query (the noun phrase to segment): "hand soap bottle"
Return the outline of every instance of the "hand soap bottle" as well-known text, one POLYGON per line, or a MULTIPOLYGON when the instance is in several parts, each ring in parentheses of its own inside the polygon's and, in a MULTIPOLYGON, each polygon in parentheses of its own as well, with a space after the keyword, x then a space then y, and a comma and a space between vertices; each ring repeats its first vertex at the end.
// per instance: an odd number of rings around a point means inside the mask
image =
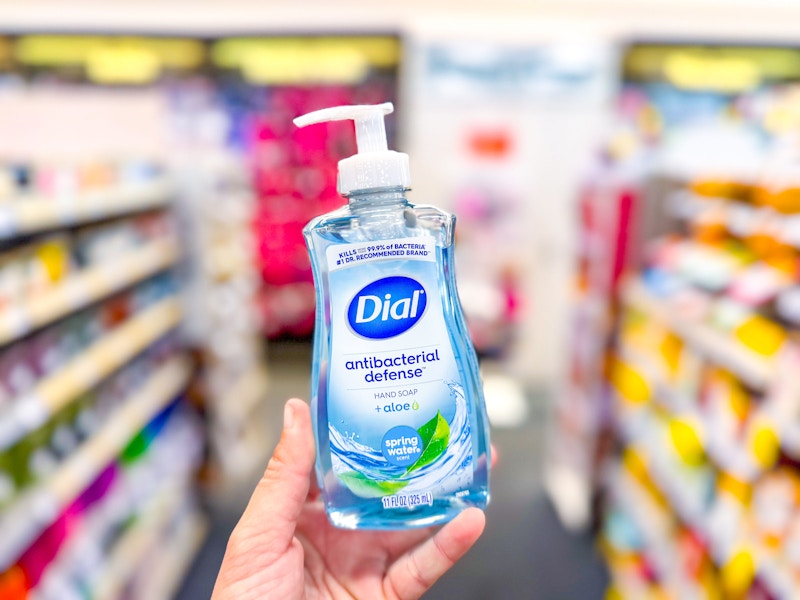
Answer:
POLYGON ((395 529, 435 525, 449 520, 468 506, 486 507, 489 497, 489 431, 477 361, 457 294, 453 260, 455 217, 432 206, 411 205, 405 196, 410 184, 408 155, 387 150, 384 116, 394 110, 390 102, 382 105, 346 106, 320 110, 295 119, 299 127, 327 121, 353 119, 359 153, 339 162, 338 190, 349 202, 345 207, 313 219, 304 230, 316 284, 316 316, 312 381, 312 410, 317 446, 317 473, 329 520, 340 528, 395 529))

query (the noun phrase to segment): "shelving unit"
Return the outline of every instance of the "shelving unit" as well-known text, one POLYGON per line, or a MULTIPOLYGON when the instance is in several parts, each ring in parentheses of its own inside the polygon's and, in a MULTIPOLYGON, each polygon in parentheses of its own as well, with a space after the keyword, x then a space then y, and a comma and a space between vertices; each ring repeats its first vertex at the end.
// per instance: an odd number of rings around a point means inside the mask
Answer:
POLYGON ((93 598, 100 600, 114 600, 126 592, 128 597, 144 600, 151 598, 172 598, 208 531, 208 520, 195 506, 187 507, 185 493, 188 481, 170 481, 163 484, 147 505, 114 543, 105 569, 93 583, 93 598))
POLYGON ((60 318, 86 307, 169 267, 177 261, 180 253, 176 240, 156 240, 117 260, 98 265, 73 276, 44 293, 0 312, 0 345, 9 343, 60 318))
POLYGON ((124 402, 123 406, 100 430, 65 461, 53 475, 25 493, 8 509, 0 517, 0 526, 4 533, 0 542, 0 569, 5 570, 35 538, 73 500, 86 488, 144 426, 174 399, 187 384, 191 371, 187 359, 174 359, 163 366, 134 394, 124 402))
POLYGON ((625 288, 622 295, 623 303, 641 310, 655 319, 660 320, 695 349, 706 356, 712 361, 730 370, 754 388, 765 389, 775 377, 775 366, 773 362, 739 344, 733 339, 713 329, 709 325, 684 317, 680 306, 657 298, 648 292, 642 282, 634 279, 625 288))
MULTIPOLYGON (((622 467, 614 467, 607 479, 607 486, 614 496, 615 502, 630 514, 642 531, 660 530, 658 535, 648 536, 647 543, 649 548, 656 548, 668 541, 670 532, 677 524, 699 533, 710 550, 710 555, 718 569, 723 569, 740 552, 745 551, 753 556, 757 575, 763 578, 771 591, 781 598, 791 598, 797 587, 797 580, 776 554, 747 531, 728 530, 723 534, 719 526, 714 527, 715 511, 708 512, 697 506, 696 499, 689 498, 684 491, 684 481, 672 476, 653 459, 652 447, 667 443, 656 439, 645 440, 627 436, 625 440, 629 449, 636 452, 646 467, 648 481, 655 485, 659 493, 668 501, 673 513, 663 507, 655 509, 654 502, 622 467)), ((657 565, 660 559, 653 554, 650 560, 657 565)))
POLYGON ((260 409, 264 407, 270 380, 265 367, 261 320, 258 313, 257 294, 260 284, 254 264, 257 248, 252 229, 255 199, 248 172, 237 158, 229 155, 200 152, 176 176, 183 200, 192 203, 182 214, 195 246, 189 251, 194 259, 189 272, 185 306, 188 317, 187 337, 202 356, 203 372, 199 379, 203 392, 208 419, 208 435, 212 478, 217 485, 223 486, 253 475, 253 470, 264 465, 271 447, 278 441, 266 435, 260 409))
POLYGON ((0 240, 8 240, 19 236, 66 227, 163 207, 170 201, 173 191, 172 183, 165 177, 136 184, 127 184, 105 189, 52 197, 44 197, 32 194, 0 202, 0 240))
MULTIPOLYGON (((114 518, 114 504, 133 482, 138 468, 149 469, 150 478, 157 472, 150 449, 153 444, 163 452, 175 442, 174 435, 196 435, 185 407, 175 404, 193 376, 194 364, 179 347, 174 332, 184 320, 184 299, 177 296, 170 271, 183 254, 167 218, 138 216, 168 209, 177 192, 171 179, 162 176, 149 181, 54 197, 30 195, 0 201, 0 243, 12 251, 20 243, 38 243, 35 237, 68 228, 113 219, 110 236, 123 232, 148 241, 71 273, 60 281, 0 309, 0 347, 25 352, 40 339, 50 344, 47 330, 52 327, 57 340, 71 324, 67 317, 89 308, 75 323, 75 336, 90 335, 89 343, 73 340, 63 348, 81 348, 71 356, 59 358, 55 370, 46 370, 27 392, 7 400, 0 413, 0 453, 27 452, 25 444, 40 444, 38 438, 89 403, 103 418, 82 430, 80 443, 46 470, 28 473, 0 512, 0 575, 8 569, 22 569, 36 590, 50 596, 67 569, 82 569, 70 556, 84 543, 101 548, 119 516, 136 519, 112 546, 104 572, 90 576, 94 596, 111 600, 141 578, 144 564, 160 563, 173 570, 173 581, 162 580, 156 594, 172 594, 201 541, 205 521, 193 499, 195 459, 182 461, 180 478, 148 483, 153 495, 149 498, 141 495, 114 518), (91 499, 80 517, 93 526, 77 530, 55 547, 47 540, 67 513, 85 501, 113 473, 112 495, 91 499), (183 545, 173 547, 166 561, 161 551, 167 539, 183 545), (102 336, 83 329, 84 322, 103 329, 102 336), (31 556, 51 556, 46 562, 31 562, 31 556)), ((81 243, 82 238, 64 237, 71 243, 81 243)))
POLYGON ((145 561, 147 554, 159 540, 160 535, 169 522, 175 518, 181 506, 178 500, 178 494, 180 490, 171 485, 165 485, 163 490, 154 497, 137 519, 114 545, 107 567, 95 584, 95 599, 100 600, 113 600, 119 597, 125 584, 130 580, 139 565, 145 561))
POLYGON ((800 219, 795 215, 786 215, 766 206, 755 206, 739 201, 726 198, 702 196, 687 190, 682 190, 671 195, 667 200, 673 215, 682 220, 694 220, 703 219, 722 223, 731 234, 740 237, 748 236, 759 229, 767 229, 773 231, 778 239, 794 248, 800 248, 800 219))
POLYGON ((7 448, 45 422, 68 404, 125 364, 154 342, 178 325, 182 314, 181 306, 177 299, 170 297, 132 317, 78 355, 58 371, 39 381, 34 390, 26 397, 17 399, 7 411, 0 415, 0 450, 7 448))
MULTIPOLYGON (((606 481, 615 505, 630 517, 639 531, 648 532, 656 513, 668 523, 659 539, 645 533, 643 554, 657 569, 660 581, 673 591, 686 584, 681 573, 659 564, 678 531, 690 531, 699 537, 721 579, 726 578, 739 560, 753 565, 753 576, 777 598, 790 598, 799 581, 776 549, 771 549, 756 535, 746 503, 716 489, 720 478, 729 478, 748 494, 753 494, 764 477, 772 471, 780 454, 796 460, 800 388, 796 376, 798 349, 787 340, 775 355, 768 357, 749 349, 738 338, 717 329, 683 306, 680 293, 664 299, 648 288, 644 280, 634 279, 627 283, 621 296, 623 320, 610 375, 618 433, 626 455, 635 452, 646 484, 666 503, 657 509, 646 490, 627 474, 613 476, 606 481), (721 369, 759 398, 750 401, 746 423, 739 425, 735 439, 715 421, 709 407, 702 404, 700 382, 702 364, 721 369), (682 349, 677 363, 669 341, 669 335, 679 339, 682 349), (678 370, 678 375, 669 372, 668 363, 678 370)), ((617 564, 611 551, 608 558, 613 570, 617 564)))
MULTIPOLYGON (((800 386, 791 374, 792 364, 796 364, 797 349, 789 343, 780 356, 771 360, 750 350, 737 341, 706 324, 681 317, 679 308, 652 295, 641 282, 633 281, 624 289, 623 302, 630 308, 640 311, 655 321, 662 321, 668 329, 679 335, 691 348, 711 363, 723 367, 752 388, 766 394, 766 401, 751 418, 756 424, 774 429, 781 442, 781 450, 790 456, 798 458, 798 423, 790 417, 800 410, 800 386)), ((618 348, 623 361, 634 365, 649 383, 653 401, 672 414, 685 417, 698 425, 706 432, 704 450, 719 468, 746 481, 752 481, 764 471, 748 455, 749 449, 740 445, 724 444, 712 435, 714 427, 697 407, 694 399, 681 396, 666 379, 665 374, 655 365, 646 363, 634 350, 626 348, 624 343, 618 348)))
MULTIPOLYGON (((624 167, 633 173, 641 200, 633 229, 613 244, 633 249, 623 286, 609 296, 615 308, 604 361, 604 393, 598 402, 607 433, 616 439, 604 460, 602 542, 615 581, 609 597, 756 598, 782 600, 796 597, 800 579, 800 564, 794 551, 800 539, 800 381, 800 319, 794 312, 800 292, 800 189, 797 184, 797 118, 778 120, 795 102, 800 70, 786 63, 781 77, 768 74, 778 63, 759 46, 715 44, 705 46, 642 44, 628 46, 621 62, 624 80, 615 114, 623 125, 608 142, 606 162, 592 173, 591 191, 598 194, 617 181, 624 167), (734 90, 707 76, 736 54, 762 75, 758 85, 746 83, 734 90), (666 73, 673 58, 700 52, 709 70, 692 84, 666 73)), ((789 45, 778 52, 795 53, 789 45)))
POLYGON ((191 565, 191 561, 200 548, 208 532, 209 527, 207 519, 194 510, 180 516, 177 524, 167 537, 164 553, 166 559, 157 562, 149 573, 147 578, 136 591, 135 597, 144 600, 151 598, 172 598, 191 565))

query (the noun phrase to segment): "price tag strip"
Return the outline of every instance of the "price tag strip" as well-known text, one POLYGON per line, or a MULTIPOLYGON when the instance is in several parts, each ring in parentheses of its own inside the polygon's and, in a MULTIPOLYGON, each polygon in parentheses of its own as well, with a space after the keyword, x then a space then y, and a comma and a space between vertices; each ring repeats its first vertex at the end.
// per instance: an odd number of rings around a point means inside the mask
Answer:
POLYGON ((32 195, 9 201, 0 209, 0 240, 11 239, 22 234, 28 234, 63 226, 91 222, 104 218, 127 214, 166 205, 173 195, 173 185, 165 178, 154 181, 123 185, 100 191, 92 191, 61 199, 32 195))

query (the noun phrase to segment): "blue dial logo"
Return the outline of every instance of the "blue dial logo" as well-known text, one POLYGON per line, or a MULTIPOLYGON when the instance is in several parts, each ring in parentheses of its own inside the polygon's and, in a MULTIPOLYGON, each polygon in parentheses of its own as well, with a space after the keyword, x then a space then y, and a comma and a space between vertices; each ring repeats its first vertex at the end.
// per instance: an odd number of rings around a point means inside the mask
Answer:
POLYGON ((377 339, 390 338, 405 332, 418 322, 425 310, 427 302, 425 290, 419 282, 409 277, 393 276, 377 280, 362 288, 350 302, 347 314, 349 324, 353 331, 366 338, 377 339))

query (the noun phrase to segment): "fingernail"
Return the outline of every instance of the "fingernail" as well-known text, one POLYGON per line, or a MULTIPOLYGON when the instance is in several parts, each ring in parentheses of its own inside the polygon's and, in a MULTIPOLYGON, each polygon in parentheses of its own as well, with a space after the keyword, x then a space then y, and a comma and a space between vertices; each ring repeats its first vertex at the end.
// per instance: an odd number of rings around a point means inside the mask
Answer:
POLYGON ((290 429, 293 427, 295 419, 294 410, 292 406, 292 402, 288 401, 285 405, 284 412, 284 429, 290 429))

